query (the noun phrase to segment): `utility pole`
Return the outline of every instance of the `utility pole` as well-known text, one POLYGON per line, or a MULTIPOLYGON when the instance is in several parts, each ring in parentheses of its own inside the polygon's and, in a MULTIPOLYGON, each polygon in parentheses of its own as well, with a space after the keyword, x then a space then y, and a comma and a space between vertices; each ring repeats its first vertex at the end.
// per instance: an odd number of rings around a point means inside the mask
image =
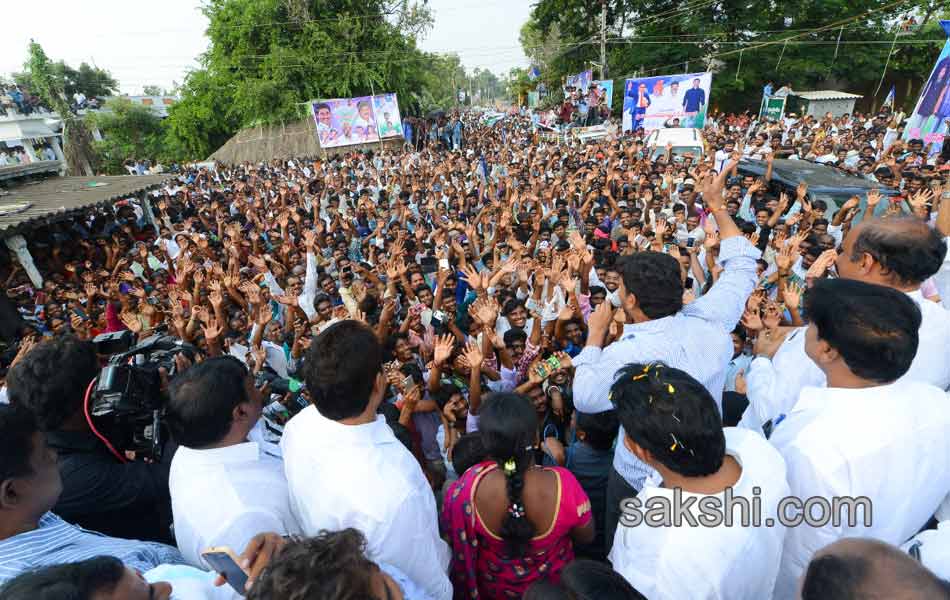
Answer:
POLYGON ((601 23, 600 38, 600 78, 601 80, 605 79, 607 75, 606 54, 606 0, 601 0, 601 6, 602 8, 600 18, 601 23))

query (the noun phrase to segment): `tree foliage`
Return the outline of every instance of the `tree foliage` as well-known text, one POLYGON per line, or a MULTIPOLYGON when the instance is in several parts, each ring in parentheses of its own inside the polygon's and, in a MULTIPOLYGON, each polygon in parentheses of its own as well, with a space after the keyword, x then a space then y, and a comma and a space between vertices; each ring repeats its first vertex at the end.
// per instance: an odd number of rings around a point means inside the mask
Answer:
POLYGON ((26 65, 32 85, 31 91, 38 96, 58 113, 63 121, 63 148, 66 159, 68 171, 72 174, 92 175, 96 160, 96 156, 91 146, 91 137, 85 123, 69 110, 69 104, 64 96, 63 81, 57 75, 56 68, 39 44, 31 41, 29 47, 29 58, 26 65))
POLYGON ((95 142, 95 148, 98 154, 100 170, 110 174, 125 174, 124 161, 139 158, 147 158, 166 163, 182 159, 182 152, 173 144, 169 144, 162 120, 151 110, 145 106, 136 104, 125 98, 119 98, 109 102, 107 110, 90 113, 87 118, 91 125, 97 128, 103 136, 102 140, 95 142))
MULTIPOLYGON (((78 69, 74 69, 61 60, 49 63, 49 75, 55 80, 56 86, 64 92, 68 98, 72 98, 74 93, 80 92, 89 98, 110 96, 118 90, 118 83, 107 70, 91 66, 85 62, 81 63, 78 69)), ((27 63, 26 70, 13 76, 16 83, 30 90, 34 90, 36 86, 27 63)))
POLYGON ((453 87, 462 85, 466 76, 457 57, 424 53, 416 46, 416 36, 432 25, 430 10, 423 4, 408 0, 209 0, 203 9, 209 20, 210 49, 201 57, 201 68, 189 74, 181 89, 181 100, 170 109, 170 132, 190 151, 207 156, 241 126, 298 119, 308 115, 306 101, 323 98, 348 97, 385 92, 398 93, 402 112, 409 114, 438 107, 447 108, 454 97, 453 87))
MULTIPOLYGON (((890 57, 885 85, 876 98, 878 106, 892 83, 898 84, 898 103, 911 104, 942 44, 910 42, 945 38, 936 29, 936 18, 944 4, 936 0, 918 0, 896 4, 882 0, 788 0, 782 3, 729 0, 606 0, 609 76, 615 79, 692 71, 714 70, 712 104, 727 111, 755 108, 763 84, 770 79, 780 85, 790 81, 795 89, 839 89, 863 94, 870 104, 901 21, 911 14, 925 25, 899 37, 896 53, 890 57)), ((558 32, 565 42, 543 75, 549 84, 558 85, 562 76, 579 72, 599 58, 599 4, 577 0, 540 0, 533 11, 530 23, 536 36, 558 32)), ((620 94, 614 94, 615 108, 619 108, 620 94)))

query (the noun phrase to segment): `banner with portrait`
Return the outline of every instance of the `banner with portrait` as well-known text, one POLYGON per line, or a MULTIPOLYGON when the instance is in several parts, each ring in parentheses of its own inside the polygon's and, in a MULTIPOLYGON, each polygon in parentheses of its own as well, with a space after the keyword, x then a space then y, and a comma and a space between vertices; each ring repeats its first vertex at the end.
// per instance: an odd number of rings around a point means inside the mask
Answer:
POLYGON ((613 87, 613 80, 596 80, 592 82, 592 87, 596 89, 599 95, 602 96, 601 100, 601 104, 609 107, 612 103, 613 87))
MULTIPOLYGON (((920 96, 909 118, 903 135, 904 140, 917 139, 923 140, 926 151, 932 154, 938 153, 945 138, 950 132, 950 81, 950 39, 948 39, 937 59, 928 79, 922 88, 920 96)), ((950 20, 945 20, 940 22, 946 33, 950 38, 950 20)))
POLYGON ((623 115, 623 131, 634 131, 642 127, 646 132, 667 127, 703 128, 709 104, 712 74, 708 72, 700 73, 669 75, 626 80, 624 88, 623 115))
POLYGON ((381 139, 388 139, 398 137, 402 137, 403 133, 397 97, 396 93, 390 93, 373 96, 373 109, 376 120, 378 134, 381 139))

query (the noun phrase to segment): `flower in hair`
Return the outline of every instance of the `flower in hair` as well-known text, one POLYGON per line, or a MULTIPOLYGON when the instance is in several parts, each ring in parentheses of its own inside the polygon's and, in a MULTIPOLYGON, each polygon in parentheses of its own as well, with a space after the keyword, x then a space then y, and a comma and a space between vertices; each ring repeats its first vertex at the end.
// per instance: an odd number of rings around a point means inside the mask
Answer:
POLYGON ((505 461, 503 466, 505 475, 509 477, 513 475, 516 471, 517 467, 516 462, 514 458, 510 458, 505 461))
POLYGON ((516 503, 512 503, 508 508, 508 512, 512 518, 525 518, 525 509, 523 504, 516 503))

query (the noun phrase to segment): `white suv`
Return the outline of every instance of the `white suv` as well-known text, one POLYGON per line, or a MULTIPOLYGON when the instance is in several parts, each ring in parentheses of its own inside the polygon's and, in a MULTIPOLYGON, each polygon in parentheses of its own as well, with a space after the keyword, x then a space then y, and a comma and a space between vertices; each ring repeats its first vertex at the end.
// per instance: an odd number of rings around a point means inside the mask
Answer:
POLYGON ((654 160, 658 157, 666 153, 667 146, 671 144, 673 159, 690 153, 697 162, 705 155, 705 144, 701 129, 692 128, 665 128, 652 131, 645 140, 646 151, 649 157, 654 160))

